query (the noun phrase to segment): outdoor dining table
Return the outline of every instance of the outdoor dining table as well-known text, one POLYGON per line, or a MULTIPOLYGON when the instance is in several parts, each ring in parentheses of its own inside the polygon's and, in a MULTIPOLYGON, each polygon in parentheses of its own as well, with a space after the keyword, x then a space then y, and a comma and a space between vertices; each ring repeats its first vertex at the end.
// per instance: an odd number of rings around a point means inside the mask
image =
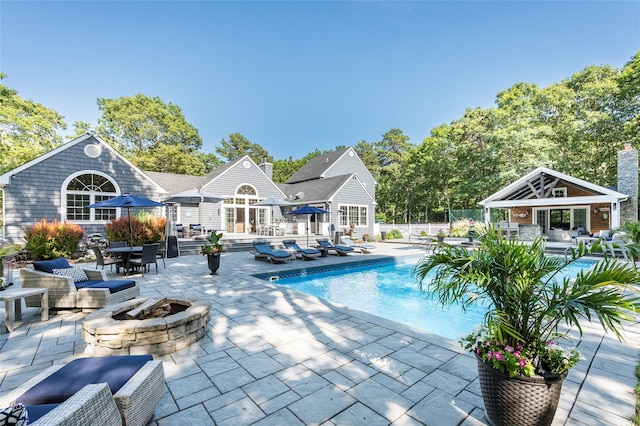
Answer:
POLYGON ((129 271, 130 267, 130 259, 132 253, 142 253, 144 247, 140 246, 134 246, 132 247, 121 247, 107 248, 105 251, 109 253, 117 253, 122 255, 123 264, 123 268, 125 271, 125 275, 127 275, 129 271))

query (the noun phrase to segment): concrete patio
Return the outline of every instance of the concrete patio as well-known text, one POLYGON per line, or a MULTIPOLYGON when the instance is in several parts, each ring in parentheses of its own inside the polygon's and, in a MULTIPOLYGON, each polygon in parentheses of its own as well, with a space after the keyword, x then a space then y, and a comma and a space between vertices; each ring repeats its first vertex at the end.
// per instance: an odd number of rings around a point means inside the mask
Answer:
MULTIPOLYGON (((166 378, 166 393, 155 413, 153 424, 161 426, 190 424, 215 425, 481 425, 486 424, 477 376, 476 360, 460 348, 456 341, 334 304, 254 278, 251 274, 355 261, 382 255, 400 256, 421 253, 422 249, 404 244, 377 243, 378 249, 370 255, 355 254, 344 257, 331 256, 307 262, 299 260, 280 265, 257 261, 246 251, 223 254, 219 273, 209 276, 205 257, 197 255, 167 259, 167 268, 135 277, 142 286, 142 297, 189 295, 209 299, 212 303, 210 329, 206 336, 186 349, 162 357, 166 378)), ((626 343, 620 343, 614 336, 602 335, 597 324, 584 326, 585 334, 578 346, 585 359, 571 371, 564 385, 554 425, 629 425, 635 408, 634 390, 640 328, 637 324, 626 328, 626 343)), ((81 337, 81 322, 85 314, 61 311, 41 323, 39 309, 28 308, 12 334, 0 334, 0 393, 7 392, 53 364, 65 363, 84 354, 85 343, 81 337)))

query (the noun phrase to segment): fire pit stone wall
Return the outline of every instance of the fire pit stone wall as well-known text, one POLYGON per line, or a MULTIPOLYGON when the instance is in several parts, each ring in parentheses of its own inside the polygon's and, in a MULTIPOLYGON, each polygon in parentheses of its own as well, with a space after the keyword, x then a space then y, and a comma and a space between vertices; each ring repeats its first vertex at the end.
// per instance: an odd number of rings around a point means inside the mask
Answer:
POLYGON ((184 298, 186 299, 167 299, 171 303, 177 303, 190 305, 184 311, 158 318, 118 320, 114 318, 139 306, 148 299, 135 299, 111 305, 89 314, 82 323, 82 335, 87 344, 85 354, 96 356, 113 355, 136 355, 141 354, 164 355, 183 349, 194 343, 206 334, 209 328, 211 301, 184 298))

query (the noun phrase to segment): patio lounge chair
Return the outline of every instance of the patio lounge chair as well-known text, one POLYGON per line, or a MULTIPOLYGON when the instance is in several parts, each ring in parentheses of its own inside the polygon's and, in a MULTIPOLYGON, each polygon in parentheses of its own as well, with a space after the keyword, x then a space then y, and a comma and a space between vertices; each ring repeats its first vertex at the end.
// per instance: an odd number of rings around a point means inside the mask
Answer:
MULTIPOLYGON (((101 308, 107 305, 135 298, 140 294, 140 287, 135 280, 126 279, 118 280, 108 279, 106 272, 101 270, 73 268, 65 258, 50 260, 36 261, 30 266, 20 269, 20 280, 23 288, 47 288, 49 308, 66 308, 88 310, 93 310, 101 308)), ((25 302, 27 307, 40 307, 40 296, 27 296, 25 302)))
MULTIPOLYGON (((30 410, 47 416, 46 411, 54 408, 56 403, 60 408, 72 400, 76 394, 85 390, 85 386, 94 383, 106 383, 115 402, 122 424, 129 426, 144 426, 152 419, 156 406, 164 395, 164 375, 162 361, 154 361, 150 355, 140 355, 136 356, 114 356, 79 358, 63 365, 55 365, 48 368, 19 387, 0 398, 0 405, 5 406, 14 401, 25 404, 28 414, 30 410)), ((68 422, 60 423, 65 425, 86 424, 110 424, 102 421, 68 422)), ((101 416, 100 410, 91 410, 83 416, 89 415, 97 420, 101 416)), ((47 425, 59 423, 42 422, 47 425)), ((114 420, 113 425, 121 424, 114 420)), ((54 414, 55 408, 50 414, 54 414)))
POLYGON ((360 252, 365 254, 369 253, 377 247, 375 245, 365 244, 357 244, 353 242, 349 236, 341 236, 340 239, 341 243, 346 246, 350 247, 354 249, 358 249, 360 252))
POLYGON ((311 260, 321 256, 321 252, 319 250, 312 248, 303 248, 299 246, 295 240, 283 240, 282 242, 284 246, 288 249, 295 250, 297 255, 299 256, 304 260, 311 260))
POLYGON ((278 250, 274 249, 270 246, 268 241, 263 239, 259 239, 252 242, 254 249, 249 252, 254 256, 256 260, 261 259, 268 259, 272 263, 283 263, 287 261, 292 260, 292 256, 289 252, 282 250, 278 250))
POLYGON ((122 426, 122 419, 115 401, 107 383, 87 384, 67 400, 59 404, 51 404, 23 407, 29 418, 29 425, 58 426, 93 425, 98 426, 122 426))
POLYGON ((319 238, 315 240, 318 242, 318 246, 316 246, 319 250, 334 251, 337 255, 341 256, 345 256, 349 253, 354 251, 354 249, 350 247, 343 245, 334 245, 330 242, 328 238, 319 238))

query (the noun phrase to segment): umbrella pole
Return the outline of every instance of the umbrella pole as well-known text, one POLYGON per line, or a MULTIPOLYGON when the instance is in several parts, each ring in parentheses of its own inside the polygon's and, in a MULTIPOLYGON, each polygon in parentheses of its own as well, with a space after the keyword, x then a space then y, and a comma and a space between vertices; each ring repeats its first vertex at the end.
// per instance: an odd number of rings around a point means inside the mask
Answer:
POLYGON ((127 207, 128 212, 128 216, 130 232, 130 247, 133 247, 133 231, 131 219, 130 207, 127 207))

